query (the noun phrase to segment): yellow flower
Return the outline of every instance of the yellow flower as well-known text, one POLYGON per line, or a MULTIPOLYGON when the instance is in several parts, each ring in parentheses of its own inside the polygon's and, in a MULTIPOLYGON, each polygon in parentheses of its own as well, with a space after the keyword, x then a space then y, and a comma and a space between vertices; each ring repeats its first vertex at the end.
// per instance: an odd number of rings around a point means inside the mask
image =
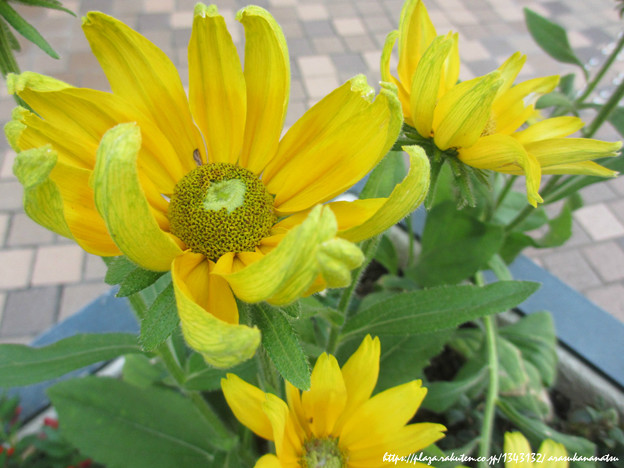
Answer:
POLYGON ((87 251, 102 256, 125 255, 141 267, 156 271, 171 271, 182 329, 187 342, 215 366, 228 367, 252 356, 260 341, 259 330, 239 323, 235 296, 245 301, 284 304, 325 287, 342 287, 350 282, 350 271, 362 262, 362 253, 353 243, 379 234, 419 205, 428 188, 428 160, 418 148, 409 148, 412 165, 407 177, 388 198, 326 203, 367 174, 392 147, 403 121, 393 85, 384 84, 377 98, 363 76, 354 77, 315 105, 279 141, 287 107, 290 82, 288 54, 282 31, 267 11, 251 5, 237 13, 246 33, 244 72, 230 34, 216 8, 197 4, 189 47, 189 99, 172 62, 154 44, 116 19, 94 11, 83 18, 83 30, 110 83, 112 93, 74 87, 54 79, 29 72, 8 77, 8 87, 32 107, 36 114, 19 107, 4 131, 18 154, 14 170, 24 187, 24 210, 38 223, 79 243, 87 251))
POLYGON ((558 83, 559 77, 553 76, 528 80, 514 85, 514 81, 527 58, 519 53, 514 54, 498 69, 484 76, 458 83, 459 67, 456 35, 437 36, 422 0, 407 0, 402 10, 399 31, 388 35, 381 62, 382 79, 397 83, 406 123, 414 128, 421 137, 432 139, 438 149, 472 167, 511 174, 525 174, 528 201, 534 206, 543 201, 538 192, 542 174, 582 174, 614 177, 617 173, 590 161, 593 159, 617 155, 621 142, 613 143, 581 138, 566 138, 584 125, 577 117, 559 117, 544 120, 525 128, 537 115, 534 104, 539 96, 552 91, 558 83), (389 64, 391 52, 398 37, 399 43, 398 79, 391 76, 389 64))
POLYGON ((265 455, 255 464, 256 468, 274 468, 323 466, 352 468, 386 466, 384 455, 406 456, 428 446, 443 437, 444 426, 431 423, 408 424, 427 393, 419 381, 413 381, 384 391, 371 397, 379 372, 380 344, 378 339, 367 336, 356 351, 341 369, 333 355, 322 354, 317 360, 312 373, 310 390, 301 392, 286 381, 287 403, 271 393, 266 393, 231 374, 222 380, 222 389, 229 405, 238 420, 258 435, 275 443, 276 454, 265 455))
POLYGON ((520 432, 506 433, 504 438, 505 468, 529 468, 533 467, 554 468, 567 468, 570 463, 564 459, 568 456, 565 448, 562 444, 557 443, 550 439, 543 441, 537 454, 533 453, 531 448, 526 438, 520 432))

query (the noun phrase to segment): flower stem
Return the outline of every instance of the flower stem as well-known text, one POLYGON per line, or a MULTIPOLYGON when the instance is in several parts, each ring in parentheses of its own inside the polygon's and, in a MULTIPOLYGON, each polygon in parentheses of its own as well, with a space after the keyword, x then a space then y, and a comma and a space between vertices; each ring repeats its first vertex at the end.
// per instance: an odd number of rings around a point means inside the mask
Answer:
POLYGON ((408 237, 408 257, 407 264, 408 266, 412 264, 414 256, 415 241, 413 227, 413 221, 412 223, 414 213, 412 211, 405 219, 405 224, 407 229, 408 237))
MULTIPOLYGON (((352 280, 350 285, 344 289, 340 297, 337 309, 346 320, 349 315, 349 306, 358 283, 361 276, 371 261, 377 249, 380 236, 376 236, 363 242, 361 247, 365 257, 362 265, 352 272, 352 280)), ((328 341, 327 350, 328 354, 333 354, 336 350, 338 346, 339 336, 342 326, 332 325, 328 341)))
POLYGON ((624 46, 624 35, 622 35, 618 42, 616 46, 593 79, 587 86, 581 96, 576 99, 576 103, 579 104, 583 103, 585 100, 591 93, 593 91, 609 69, 624 46))
MULTIPOLYGON (((495 409, 498 398, 499 381, 498 380, 498 361, 497 344, 496 340, 497 336, 495 318, 491 316, 487 316, 483 318, 486 331, 486 341, 488 361, 488 373, 489 377, 482 428, 481 432, 479 448, 479 456, 483 461, 477 465, 481 468, 488 468, 487 458, 489 457, 494 423, 495 409)), ((484 285, 483 277, 481 271, 476 274, 476 281, 477 285, 484 285)))
POLYGON ((600 110, 594 119, 588 127, 583 133, 584 137, 591 138, 608 118, 612 112, 617 106, 624 96, 624 80, 616 89, 608 100, 600 109, 600 110))
POLYGON ((494 210, 495 211, 500 206, 507 196, 511 189, 514 183, 518 176, 512 175, 511 176, 507 178, 506 182, 495 203, 494 210))

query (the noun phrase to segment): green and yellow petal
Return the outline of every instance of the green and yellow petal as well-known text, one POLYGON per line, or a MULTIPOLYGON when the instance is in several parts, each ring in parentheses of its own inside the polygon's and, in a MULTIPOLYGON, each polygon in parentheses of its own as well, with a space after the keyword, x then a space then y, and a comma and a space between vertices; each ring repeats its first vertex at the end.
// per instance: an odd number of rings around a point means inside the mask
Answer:
POLYGON ((225 379, 221 379, 221 387, 225 398, 230 408, 238 420, 245 426, 261 437, 268 440, 274 440, 273 435, 273 427, 263 408, 267 395, 260 389, 244 381, 234 374, 228 373, 225 379))
POLYGON ((275 455, 271 454, 267 454, 258 459, 253 468, 283 468, 283 466, 279 460, 275 455))
POLYGON ((236 48, 228 31, 223 17, 218 14, 216 6, 207 7, 199 2, 195 7, 192 33, 188 48, 189 74, 189 104, 194 119, 204 136, 210 163, 223 162, 235 164, 241 151, 246 119, 246 91, 245 80, 236 48))
POLYGON ((225 282, 220 278, 210 274, 206 277, 202 264, 209 262, 202 255, 186 252, 174 260, 171 269, 176 301, 182 329, 186 342, 194 349, 202 354, 206 362, 216 367, 223 368, 231 367, 253 356, 260 342, 260 333, 258 329, 220 320, 216 315, 228 318, 237 316, 236 305, 233 295, 225 282), (198 292, 197 284, 203 276, 204 283, 198 292), (191 278, 199 267, 195 281, 191 278))
POLYGON ((399 61, 397 69, 400 81, 409 87, 413 75, 420 61, 426 50, 437 35, 435 28, 429 16, 426 8, 424 4, 421 0, 407 0, 404 4, 401 12, 399 26, 399 61))
POLYGON ((579 138, 551 138, 551 139, 529 143, 525 145, 526 150, 536 157, 542 167, 545 168, 562 164, 568 164, 591 160, 598 158, 616 156, 618 151, 622 147, 622 142, 606 142, 598 140, 579 138))
POLYGON ((290 86, 290 68, 287 45, 282 30, 271 15, 265 10, 256 6, 248 6, 238 12, 237 18, 245 27, 245 59, 244 74, 246 83, 247 103, 247 115, 243 145, 239 164, 258 175, 276 154, 283 124, 286 116, 290 86))
MULTIPOLYGON (((529 454, 533 452, 528 441, 520 432, 507 432, 504 437, 504 452, 507 454, 529 454)), ((506 468, 532 468, 532 463, 529 458, 525 456, 526 457, 518 457, 515 461, 512 457, 510 460, 506 460, 505 465, 506 468)))
POLYGON ((156 271, 168 271, 174 258, 182 253, 178 240, 160 227, 138 178, 136 159, 141 146, 141 131, 135 124, 121 124, 107 132, 102 139, 97 155, 97 160, 93 174, 93 181, 95 204, 104 220, 112 238, 121 251, 131 260, 144 268, 156 271))

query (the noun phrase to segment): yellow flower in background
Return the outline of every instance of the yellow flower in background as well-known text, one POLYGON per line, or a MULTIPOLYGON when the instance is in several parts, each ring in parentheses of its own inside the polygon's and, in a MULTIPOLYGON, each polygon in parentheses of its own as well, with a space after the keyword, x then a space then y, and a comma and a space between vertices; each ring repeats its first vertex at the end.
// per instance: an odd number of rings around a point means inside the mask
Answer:
POLYGON ((87 251, 100 256, 124 255, 145 269, 171 272, 185 340, 215 366, 228 367, 252 356, 260 340, 259 330, 240 324, 235 300, 284 304, 325 287, 343 287, 351 281, 350 270, 362 263, 362 252, 352 244, 380 233, 409 213, 421 202, 428 189, 428 160, 419 148, 408 148, 412 165, 407 177, 388 198, 326 203, 365 176, 391 148, 402 126, 401 108, 392 85, 384 84, 378 97, 362 76, 354 77, 315 105, 279 141, 287 107, 290 82, 288 54, 282 31, 267 11, 251 6, 236 15, 246 30, 244 70, 226 25, 216 8, 197 4, 189 47, 189 98, 172 63, 154 44, 116 19, 94 11, 83 18, 83 30, 110 83, 112 93, 74 87, 54 79, 29 72, 8 77, 9 90, 22 98, 36 113, 17 107, 5 133, 18 155, 13 169, 24 187, 24 209, 36 222, 79 243, 87 251))
POLYGON ((592 159, 617 155, 621 142, 613 143, 581 138, 566 138, 583 127, 582 121, 574 117, 561 117, 546 119, 533 125, 524 126, 536 117, 535 103, 538 97, 554 90, 560 78, 556 76, 532 79, 513 85, 527 57, 519 53, 514 54, 498 69, 484 76, 458 83, 459 67, 456 35, 437 36, 423 2, 419 0, 407 0, 402 10, 399 29, 388 36, 381 59, 382 79, 397 83, 406 123, 415 129, 421 137, 431 139, 439 150, 447 152, 469 166, 479 169, 486 169, 504 173, 526 175, 527 199, 534 206, 543 201, 538 192, 542 174, 582 174, 612 177, 618 174, 593 162, 592 159), (398 80, 390 74, 390 56, 398 37, 399 44, 398 80))
POLYGON ((529 468, 533 467, 554 468, 568 468, 569 462, 564 460, 567 455, 567 451, 563 445, 550 439, 543 441, 537 454, 533 452, 527 439, 520 432, 514 432, 510 433, 506 433, 504 439, 504 451, 506 459, 505 464, 505 468, 529 468), (551 461, 550 457, 555 457, 551 461))
POLYGON ((421 450, 443 437, 444 426, 431 423, 408 424, 426 395, 426 389, 421 387, 421 381, 414 381, 388 389, 371 397, 379 374, 380 339, 367 336, 341 369, 333 355, 322 354, 317 360, 312 373, 310 390, 301 392, 286 381, 287 403, 273 394, 267 393, 231 374, 222 380, 222 389, 228 404, 239 421, 259 436, 275 443, 276 454, 265 455, 255 464, 256 468, 274 468, 323 466, 332 467, 380 467, 388 464, 383 455, 389 453, 400 457, 421 450))

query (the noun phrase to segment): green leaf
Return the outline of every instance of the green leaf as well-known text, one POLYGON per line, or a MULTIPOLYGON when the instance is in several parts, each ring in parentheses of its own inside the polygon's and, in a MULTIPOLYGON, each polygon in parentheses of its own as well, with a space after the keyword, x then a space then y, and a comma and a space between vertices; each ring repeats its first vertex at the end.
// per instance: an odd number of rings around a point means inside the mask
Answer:
POLYGON ((521 352, 518 348, 511 343, 500 336, 496 338, 499 367, 498 365, 499 383, 499 391, 501 395, 518 394, 524 394, 529 383, 529 378, 525 370, 521 352))
POLYGON ((24 345, 12 344, 0 345, 0 387, 10 387, 27 385, 59 377, 71 371, 96 363, 112 359, 125 354, 141 352, 135 335, 121 333, 108 333, 104 334, 81 334, 63 339, 53 344, 40 348, 35 348, 24 345))
MULTIPOLYGON (((585 438, 568 435, 558 432, 544 423, 540 421, 526 417, 515 408, 512 398, 501 397, 498 402, 498 406, 507 417, 530 441, 532 447, 537 448, 544 439, 551 439, 564 445, 569 455, 577 454, 579 456, 591 457, 595 454, 596 446, 591 442, 585 438)), ((571 466, 587 468, 595 466, 593 462, 572 462, 571 466)))
POLYGON ((552 107, 560 107, 568 111, 574 109, 574 101, 564 94, 558 91, 554 91, 545 95, 544 95, 539 98, 536 104, 536 109, 542 109, 552 107))
POLYGON ((5 1, 0 1, 0 15, 18 32, 24 37, 36 45, 53 58, 58 59, 59 57, 49 44, 39 33, 36 29, 25 20, 5 1))
POLYGON ((118 297, 126 297, 139 292, 147 288, 152 285, 166 273, 164 272, 157 272, 144 269, 140 267, 137 267, 126 276, 122 282, 119 290, 116 295, 118 297))
POLYGON ((370 333, 375 335, 382 334, 405 335, 409 334, 418 335, 451 328, 473 319, 509 309, 521 303, 540 287, 537 283, 518 281, 505 281, 489 284, 482 287, 470 285, 440 287, 394 295, 388 299, 380 301, 359 313, 346 322, 342 332, 345 339, 370 333))
POLYGON ((450 408, 464 395, 474 388, 480 386, 487 381, 488 372, 486 367, 482 367, 473 374, 460 380, 452 381, 443 381, 429 382, 427 385, 428 391, 425 399, 422 405, 423 407, 438 413, 444 412, 450 408))
POLYGON ((83 452, 109 468, 180 468, 204 466, 213 461, 215 452, 232 449, 236 439, 220 436, 203 416, 192 402, 175 392, 152 387, 140 388, 119 380, 104 378, 88 377, 59 383, 47 391, 58 414, 64 436, 83 452))
POLYGON ((505 338, 519 348, 522 353, 524 359, 534 365, 539 372, 543 383, 547 386, 551 386, 554 382, 557 370, 556 337, 554 325, 551 314, 547 312, 539 312, 525 316, 516 323, 500 329, 499 335, 505 338))
POLYGON ((549 230, 544 236, 537 241, 537 247, 544 248, 557 247, 563 245, 572 235, 572 210, 569 203, 565 203, 558 216, 552 219, 548 222, 549 230))
POLYGON ((528 246, 536 247, 538 246, 537 242, 530 236, 521 232, 513 231, 508 233, 499 253, 502 258, 507 264, 511 264, 516 257, 528 246))
POLYGON ((457 210, 453 202, 446 202, 436 206, 429 212, 421 241, 422 250, 415 265, 406 271, 406 275, 425 287, 457 283, 469 277, 486 265, 489 260, 502 246, 504 235, 503 227, 494 225, 482 223, 467 213, 457 210))
MULTIPOLYGON (((493 221, 502 225, 508 225, 527 205, 526 194, 517 192, 510 192, 494 215, 493 221)), ((513 230, 522 232, 536 229, 544 225, 548 222, 548 217, 545 211, 541 206, 531 211, 533 212, 520 224, 513 230)))
POLYGON ((578 65, 584 70, 583 64, 575 54, 570 45, 565 29, 525 7, 525 20, 529 31, 536 43, 548 54, 556 60, 560 62, 578 65))
POLYGON ((300 301, 296 301, 293 303, 288 305, 280 306, 279 309, 288 316, 295 319, 300 317, 302 308, 301 305, 300 301))
POLYGON ((406 171, 404 155, 402 151, 390 151, 384 158, 375 168, 370 174, 366 183, 360 194, 360 199, 388 197, 398 183, 405 177, 406 171))
POLYGON ((251 359, 229 369, 216 369, 206 364, 203 358, 198 353, 194 353, 190 359, 190 368, 186 375, 186 379, 183 385, 185 389, 192 391, 215 391, 221 389, 221 379, 226 377, 227 374, 231 373, 236 375, 248 382, 253 381, 257 372, 255 360, 251 359))
POLYGON ((63 7, 61 2, 56 0, 10 0, 15 3, 19 3, 31 6, 36 6, 63 11, 75 17, 77 15, 69 9, 63 7))
POLYGON ((269 356, 284 379, 301 390, 308 390, 310 386, 310 367, 297 336, 291 325, 279 310, 265 303, 252 305, 252 314, 254 322, 262 332, 262 343, 269 356))
POLYGON ((397 276, 399 268, 399 261, 398 254, 394 245, 387 235, 383 235, 381 238, 375 253, 374 259, 377 261, 391 273, 397 276))
POLYGON ((148 387, 160 382, 169 375, 163 364, 159 361, 154 361, 142 354, 132 354, 124 357, 124 364, 122 373, 124 381, 136 386, 143 387, 148 387))
POLYGON ((138 268, 137 265, 132 262, 125 256, 120 256, 116 257, 103 257, 104 262, 107 264, 107 272, 105 276, 105 282, 109 285, 113 286, 122 283, 125 278, 133 271, 138 268))
POLYGON ((173 286, 171 282, 158 296, 151 306, 150 306, 146 315, 141 322, 141 329, 140 342, 144 349, 148 351, 152 351, 162 344, 173 332, 176 328, 179 322, 173 286))
POLYGON ((615 128, 621 136, 624 136, 624 107, 616 107, 609 116, 608 120, 615 128))

